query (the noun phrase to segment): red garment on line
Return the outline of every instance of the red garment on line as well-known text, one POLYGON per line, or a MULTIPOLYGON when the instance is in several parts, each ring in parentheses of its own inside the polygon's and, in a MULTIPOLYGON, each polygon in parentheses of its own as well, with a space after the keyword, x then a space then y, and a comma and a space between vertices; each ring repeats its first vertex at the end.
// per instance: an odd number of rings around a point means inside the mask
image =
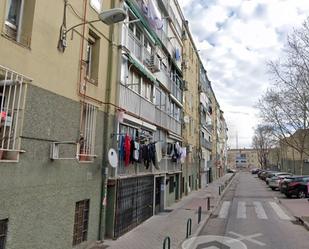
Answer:
POLYGON ((124 142, 124 146, 125 158, 125 166, 128 166, 130 162, 131 145, 131 137, 127 134, 126 134, 124 142))

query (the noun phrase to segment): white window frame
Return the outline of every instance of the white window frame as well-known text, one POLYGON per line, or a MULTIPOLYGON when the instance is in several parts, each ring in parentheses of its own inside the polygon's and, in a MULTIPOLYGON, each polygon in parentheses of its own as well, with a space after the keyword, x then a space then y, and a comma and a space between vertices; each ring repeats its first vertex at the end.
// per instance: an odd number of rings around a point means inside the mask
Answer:
POLYGON ((81 102, 81 119, 80 136, 80 140, 78 146, 79 146, 79 150, 78 158, 79 156, 79 161, 92 161, 96 157, 95 152, 95 143, 96 123, 97 107, 91 104, 85 102, 81 102))
POLYGON ((26 90, 26 86, 25 82, 31 80, 22 75, 8 69, 4 67, 0 66, 0 86, 1 84, 0 91, 1 98, 0 105, 0 146, 1 154, 0 161, 18 161, 19 153, 26 151, 20 150, 21 139, 20 138, 21 132, 22 114, 23 116, 25 98, 26 90))
POLYGON ((20 42, 21 31, 23 15, 24 4, 24 0, 7 0, 7 7, 5 21, 5 25, 14 30, 15 30, 16 34, 16 41, 19 42, 20 42), (19 13, 16 19, 16 24, 14 24, 8 20, 9 10, 10 12, 10 7, 13 1, 20 1, 19 6, 19 13))

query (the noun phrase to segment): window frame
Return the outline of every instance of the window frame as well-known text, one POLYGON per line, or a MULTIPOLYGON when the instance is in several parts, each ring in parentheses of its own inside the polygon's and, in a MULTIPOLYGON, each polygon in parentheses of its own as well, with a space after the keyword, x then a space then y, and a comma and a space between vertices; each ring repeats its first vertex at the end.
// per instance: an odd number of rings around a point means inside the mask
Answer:
POLYGON ((73 230, 73 235, 72 246, 76 246, 87 240, 88 236, 89 219, 90 207, 90 199, 84 199, 86 200, 82 200, 75 203, 74 221, 73 230))
POLYGON ((100 13, 102 10, 103 0, 90 0, 90 2, 89 3, 92 8, 98 13, 100 13), (100 3, 100 8, 98 9, 94 2, 100 2, 99 5, 100 3))
POLYGON ((95 141, 96 127, 97 107, 89 103, 85 102, 81 102, 81 116, 80 133, 79 150, 78 158, 79 156, 79 162, 93 162, 93 159, 96 157, 95 152, 95 141))

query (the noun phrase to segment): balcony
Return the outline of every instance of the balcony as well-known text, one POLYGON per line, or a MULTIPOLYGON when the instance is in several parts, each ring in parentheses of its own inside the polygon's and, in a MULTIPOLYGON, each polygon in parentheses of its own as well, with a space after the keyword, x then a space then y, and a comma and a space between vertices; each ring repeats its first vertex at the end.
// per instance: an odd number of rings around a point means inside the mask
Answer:
POLYGON ((165 86, 178 101, 182 104, 183 102, 183 91, 171 78, 167 72, 161 69, 161 71, 157 73, 155 73, 156 78, 165 86))
POLYGON ((209 141, 202 137, 200 137, 201 145, 208 150, 212 150, 212 142, 209 141))
POLYGON ((168 115, 168 114, 158 108, 156 108, 155 112, 155 116, 156 124, 162 127, 164 127, 179 135, 181 135, 181 122, 168 115))
POLYGON ((141 41, 140 41, 133 35, 131 31, 128 31, 128 37, 127 44, 128 48, 133 55, 138 59, 141 61, 142 61, 142 46, 143 48, 141 41))
POLYGON ((137 93, 132 90, 121 84, 120 85, 120 94, 119 105, 127 111, 132 113, 150 122, 154 123, 155 121, 155 105, 149 101, 142 97, 137 93))
POLYGON ((117 173, 116 175, 110 174, 109 177, 124 176, 142 175, 149 174, 154 174, 172 172, 177 172, 181 171, 181 164, 172 162, 170 158, 163 158, 159 164, 159 169, 155 168, 151 163, 148 169, 147 169, 143 163, 137 163, 131 164, 127 166, 124 165, 124 162, 121 161, 117 169, 117 173))

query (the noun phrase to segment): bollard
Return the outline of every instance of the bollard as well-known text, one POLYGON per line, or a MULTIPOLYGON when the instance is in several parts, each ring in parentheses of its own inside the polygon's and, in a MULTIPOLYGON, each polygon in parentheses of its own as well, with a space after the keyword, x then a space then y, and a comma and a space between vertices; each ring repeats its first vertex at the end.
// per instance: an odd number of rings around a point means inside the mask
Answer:
POLYGON ((166 242, 168 247, 167 248, 168 249, 170 249, 170 237, 168 236, 166 237, 165 238, 163 244, 163 249, 167 249, 166 248, 166 242))
POLYGON ((207 197, 207 209, 209 212, 210 208, 210 197, 207 197))
POLYGON ((187 222, 187 227, 186 236, 187 240, 191 234, 192 222, 191 218, 189 218, 187 222))
POLYGON ((219 197, 221 194, 221 186, 219 186, 219 197))
POLYGON ((198 225, 200 223, 201 219, 202 208, 203 207, 199 206, 198 211, 198 225))

